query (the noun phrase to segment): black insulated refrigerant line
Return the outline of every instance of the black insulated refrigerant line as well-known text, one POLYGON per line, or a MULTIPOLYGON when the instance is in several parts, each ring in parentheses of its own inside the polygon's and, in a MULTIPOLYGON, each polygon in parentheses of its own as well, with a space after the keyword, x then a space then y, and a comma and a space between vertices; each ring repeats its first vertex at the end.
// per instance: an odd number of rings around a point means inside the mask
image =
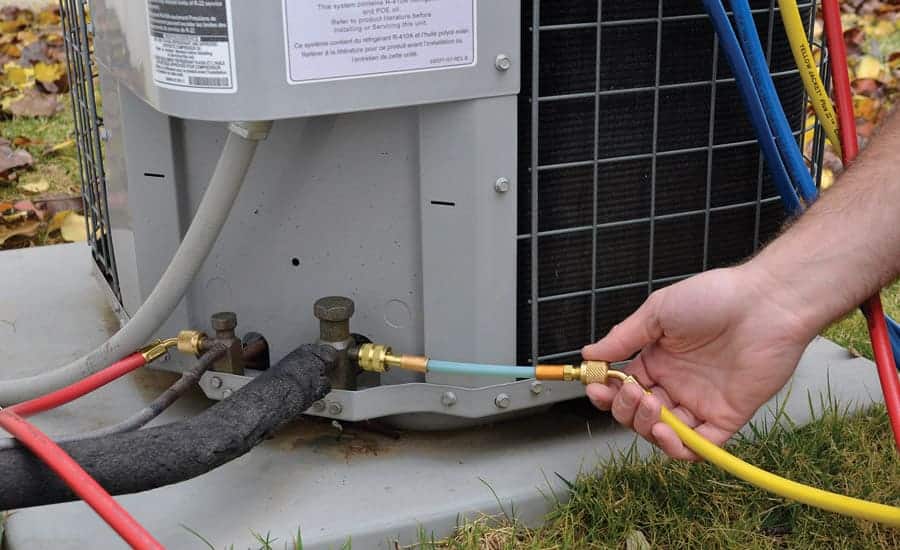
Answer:
MULTIPOLYGON (((171 424, 98 438, 62 443, 61 447, 112 495, 141 492, 194 478, 245 454, 284 424, 296 419, 314 403, 330 391, 326 370, 337 360, 333 349, 325 346, 306 345, 289 354, 271 368, 263 372, 227 399, 219 402, 192 418, 171 424)), ((77 498, 59 478, 27 450, 17 448, 0 451, 0 509, 14 509, 77 500, 77 498)))

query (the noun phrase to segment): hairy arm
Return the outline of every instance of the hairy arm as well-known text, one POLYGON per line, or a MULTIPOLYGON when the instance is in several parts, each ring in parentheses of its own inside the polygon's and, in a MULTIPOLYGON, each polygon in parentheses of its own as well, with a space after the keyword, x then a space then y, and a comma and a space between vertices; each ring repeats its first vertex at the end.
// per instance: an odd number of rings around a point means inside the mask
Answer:
POLYGON ((900 275, 900 110, 889 118, 871 144, 840 178, 838 183, 828 191, 780 237, 744 266, 752 278, 764 281, 773 294, 773 299, 798 317, 800 324, 808 330, 811 337, 835 319, 847 313, 900 275))
POLYGON ((757 256, 739 267, 710 271, 654 292, 636 312, 620 323, 601 340, 583 349, 584 358, 617 361, 633 357, 626 369, 654 393, 646 396, 633 384, 590 385, 586 393, 598 408, 611 411, 618 421, 631 428, 675 458, 697 460, 669 427, 659 421, 660 406, 664 405, 704 437, 720 445, 744 425, 760 407, 787 383, 809 341, 827 324, 856 307, 900 274, 900 111, 886 122, 882 131, 845 175, 785 232, 757 256))

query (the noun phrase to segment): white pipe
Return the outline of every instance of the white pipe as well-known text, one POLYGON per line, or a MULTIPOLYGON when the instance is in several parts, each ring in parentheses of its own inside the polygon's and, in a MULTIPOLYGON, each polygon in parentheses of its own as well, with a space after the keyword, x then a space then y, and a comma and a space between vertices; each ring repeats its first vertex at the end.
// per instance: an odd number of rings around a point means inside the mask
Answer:
POLYGON ((171 314, 180 301, 211 250, 239 192, 260 140, 264 138, 272 122, 230 123, 229 133, 212 176, 192 222, 166 270, 153 290, 128 323, 103 344, 86 355, 52 371, 17 379, 0 381, 0 404, 9 405, 30 399, 58 389, 92 374, 144 346, 171 314))

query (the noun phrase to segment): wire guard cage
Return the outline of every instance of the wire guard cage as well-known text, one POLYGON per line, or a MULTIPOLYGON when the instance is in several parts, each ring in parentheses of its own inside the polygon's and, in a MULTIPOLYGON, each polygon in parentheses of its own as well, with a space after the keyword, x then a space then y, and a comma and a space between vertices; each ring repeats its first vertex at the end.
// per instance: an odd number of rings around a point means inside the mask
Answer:
POLYGON ((74 0, 61 0, 60 4, 67 63, 67 75, 70 86, 83 197, 88 239, 96 265, 107 281, 116 298, 121 302, 121 295, 110 228, 107 194, 106 178, 103 159, 102 120, 97 107, 94 82, 94 66, 91 49, 92 40, 89 19, 89 9, 85 2, 74 0))
MULTIPOLYGON (((641 304, 650 292, 710 268, 735 264, 775 235, 784 221, 783 209, 766 169, 726 60, 720 55, 716 36, 700 0, 522 0, 523 79, 519 113, 519 177, 517 358, 520 364, 574 360, 583 345, 597 339, 641 304)), ((793 130, 803 146, 806 99, 774 0, 751 0, 754 16, 779 95, 793 130)), ((812 29, 815 5, 809 0, 800 4, 801 13, 812 29)), ((822 137, 814 137, 813 167, 821 157, 822 137)))

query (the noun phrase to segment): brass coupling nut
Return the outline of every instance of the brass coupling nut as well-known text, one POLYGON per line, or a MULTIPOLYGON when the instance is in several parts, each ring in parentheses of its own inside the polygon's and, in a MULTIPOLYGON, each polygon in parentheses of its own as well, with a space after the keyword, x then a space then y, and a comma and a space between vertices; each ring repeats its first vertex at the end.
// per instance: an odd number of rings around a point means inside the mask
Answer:
POLYGON ((167 339, 159 339, 152 342, 139 350, 139 351, 147 364, 167 354, 169 348, 175 347, 177 344, 177 338, 169 338, 167 339))
POLYGON ((388 371, 387 359, 391 354, 392 351, 390 347, 381 344, 365 343, 359 347, 357 360, 360 368, 365 371, 382 373, 388 371))
POLYGON ((610 374, 609 364, 604 361, 583 361, 578 369, 578 379, 585 385, 593 383, 598 383, 605 384, 610 374))
POLYGON ((179 352, 196 356, 200 356, 203 350, 203 341, 207 338, 206 334, 200 331, 192 330, 181 330, 177 336, 177 348, 179 352))

